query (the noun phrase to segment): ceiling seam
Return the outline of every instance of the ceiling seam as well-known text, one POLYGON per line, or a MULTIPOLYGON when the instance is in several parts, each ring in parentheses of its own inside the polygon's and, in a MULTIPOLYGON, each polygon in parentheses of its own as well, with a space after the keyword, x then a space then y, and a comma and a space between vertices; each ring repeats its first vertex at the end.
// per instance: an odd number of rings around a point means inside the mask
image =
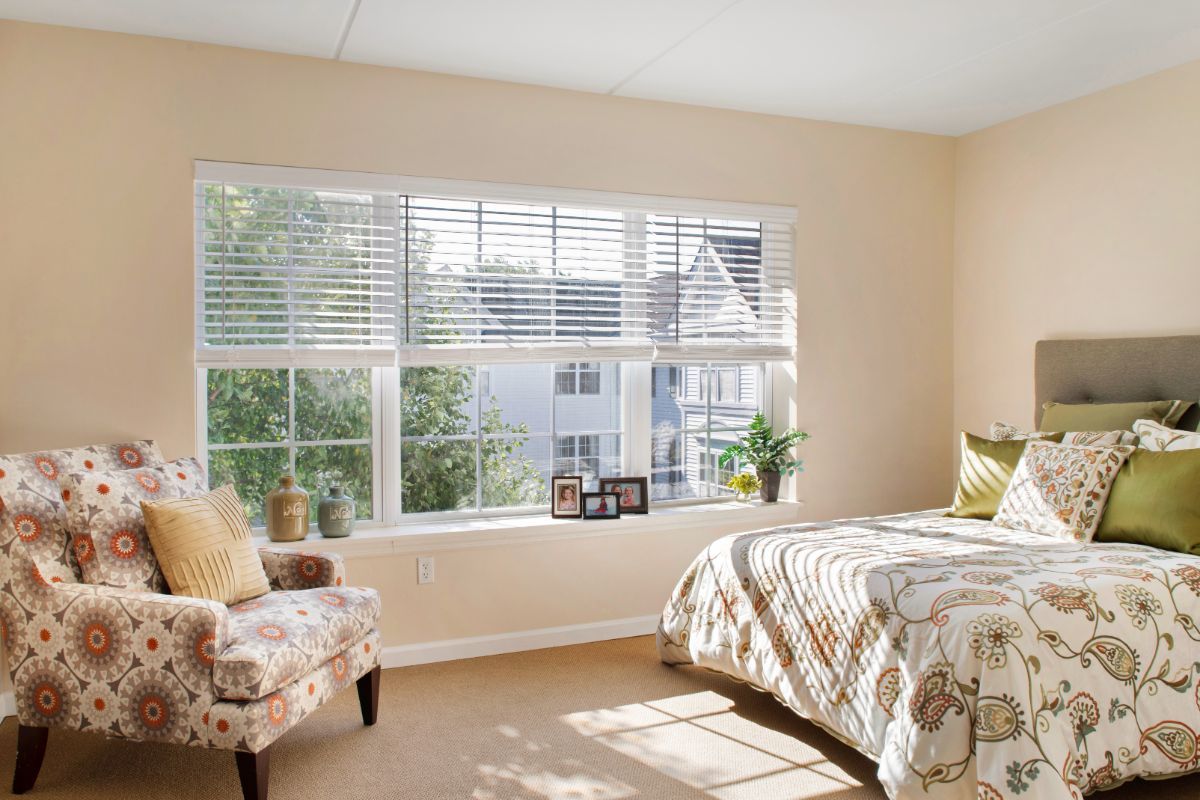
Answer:
POLYGON ((702 30, 710 25, 727 12, 745 0, 733 0, 706 19, 675 42, 634 70, 628 75, 616 83, 606 94, 613 95, 628 83, 702 30))
POLYGON ((965 65, 998 51, 1002 50, 1030 37, 1082 16, 1088 15, 1105 6, 1111 5, 1116 0, 1101 0, 1101 1, 1028 31, 932 72, 875 94, 872 99, 886 97, 960 68, 965 65))
POLYGON ((351 29, 355 21, 362 0, 353 0, 349 10, 345 19, 332 56, 333 60, 340 60, 351 29))

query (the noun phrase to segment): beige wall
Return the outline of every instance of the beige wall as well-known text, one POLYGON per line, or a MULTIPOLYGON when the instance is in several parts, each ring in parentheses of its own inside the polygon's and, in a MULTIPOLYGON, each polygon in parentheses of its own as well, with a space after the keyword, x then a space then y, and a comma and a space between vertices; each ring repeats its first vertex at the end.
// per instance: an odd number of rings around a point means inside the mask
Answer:
POLYGON ((955 284, 955 416, 958 427, 981 432, 995 418, 1027 426, 1033 423, 1033 346, 1041 338, 1200 333, 1197 299, 1200 295, 1200 62, 1195 62, 959 138, 957 160, 955 284))
MULTIPOLYGON (((0 22, 0 101, 4 116, 0 161, 0 268, 3 272, 0 347, 5 388, 0 394, 0 453, 133 437, 156 437, 170 457, 194 452, 192 161, 205 159, 461 178, 790 205, 798 207, 799 353, 792 416, 815 436, 803 449, 809 470, 799 485, 809 518, 889 512, 944 504, 951 475, 952 352, 951 347, 954 141, 947 138, 626 99, 97 32, 0 22)), ((684 565, 713 530, 656 541, 623 538, 557 545, 531 561, 525 552, 488 552, 467 572, 439 565, 438 580, 447 602, 424 610, 438 617, 437 636, 467 636, 655 612, 684 565), (520 596, 548 572, 594 576, 572 592, 534 604, 520 596), (482 573, 491 585, 471 584, 482 573)), ((411 581, 409 562, 363 566, 363 579, 411 581)), ((416 625, 389 631, 389 644, 422 638, 416 625)), ((386 613, 404 614, 398 593, 386 613)))

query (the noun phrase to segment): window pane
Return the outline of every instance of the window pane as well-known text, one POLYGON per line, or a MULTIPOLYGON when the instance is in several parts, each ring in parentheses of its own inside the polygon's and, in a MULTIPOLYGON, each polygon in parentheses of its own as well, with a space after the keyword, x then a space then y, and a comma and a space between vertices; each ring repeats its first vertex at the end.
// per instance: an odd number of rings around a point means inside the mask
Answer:
POLYGON ((372 418, 372 402, 371 369, 299 369, 295 371, 295 432, 298 441, 312 441, 371 438, 372 418))
POLYGON ((361 519, 373 519, 372 474, 372 457, 370 445, 328 445, 297 448, 296 457, 297 482, 309 492, 312 520, 316 520, 317 507, 320 497, 328 493, 330 485, 339 485, 356 500, 356 518, 361 519))
POLYGON ((209 450, 209 483, 211 487, 217 487, 230 483, 234 485, 252 525, 261 526, 265 524, 263 503, 266 493, 278 485, 279 477, 287 473, 289 466, 288 448, 284 447, 225 450, 209 450))
POLYGON ((594 434, 556 436, 553 475, 583 475, 584 491, 597 491, 599 477, 612 477, 621 475, 622 456, 621 449, 622 442, 620 434, 594 434))
POLYGON ((651 426, 654 431, 700 430, 707 426, 707 407, 699 389, 707 379, 707 369, 701 365, 654 365, 652 372, 652 380, 661 387, 678 386, 677 392, 659 391, 651 403, 651 426))
POLYGON ((208 442, 221 444, 281 442, 286 440, 288 429, 288 370, 246 369, 211 369, 207 371, 208 442))
POLYGON ((448 367, 402 368, 400 377, 401 395, 401 427, 403 436, 446 436, 476 433, 475 369, 471 367, 456 366, 448 367))
MULTIPOLYGON (((620 380, 621 365, 616 363, 579 365, 584 369, 579 373, 580 389, 579 394, 555 395, 555 432, 622 430, 622 414, 620 380), (583 391, 586 385, 591 391, 583 391)), ((569 365, 557 365, 561 368, 569 365)))
POLYGON ((576 373, 574 364, 558 364, 555 368, 555 394, 575 394, 576 390, 576 373))
POLYGON ((722 365, 713 367, 720 390, 712 402, 711 413, 711 428, 716 429, 727 428, 742 429, 747 427, 758 409, 758 399, 760 395, 761 366, 757 364, 746 364, 735 366, 722 365))
POLYGON ((402 506, 404 513, 474 509, 476 502, 476 440, 461 441, 404 442, 401 447, 402 469, 402 506))
POLYGON ((700 498, 708 496, 707 485, 708 472, 707 461, 707 435, 703 433, 678 433, 665 428, 652 433, 651 472, 651 499, 662 500, 700 498))
POLYGON ((546 437, 534 438, 522 438, 488 439, 482 442, 483 463, 482 468, 483 490, 483 504, 485 508, 500 508, 545 505, 549 503, 548 480, 550 473, 550 439, 546 437))
POLYGON ((484 368, 481 372, 489 375, 490 392, 483 398, 484 416, 482 433, 487 434, 520 433, 550 433, 551 399, 549 390, 552 368, 551 364, 515 364, 511 365, 497 365, 484 368))

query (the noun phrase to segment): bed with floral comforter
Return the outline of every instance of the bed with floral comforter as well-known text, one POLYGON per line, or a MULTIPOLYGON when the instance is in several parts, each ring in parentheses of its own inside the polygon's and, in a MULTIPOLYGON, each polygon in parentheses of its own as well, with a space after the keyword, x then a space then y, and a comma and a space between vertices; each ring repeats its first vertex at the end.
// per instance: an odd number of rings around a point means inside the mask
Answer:
POLYGON ((966 800, 1073 799, 1137 776, 1164 777, 1200 768, 1200 558, 1131 544, 1079 544, 923 511, 907 515, 794 526, 724 537, 705 549, 690 566, 668 602, 658 632, 659 655, 669 664, 697 664, 751 683, 879 762, 878 776, 890 797, 966 800))

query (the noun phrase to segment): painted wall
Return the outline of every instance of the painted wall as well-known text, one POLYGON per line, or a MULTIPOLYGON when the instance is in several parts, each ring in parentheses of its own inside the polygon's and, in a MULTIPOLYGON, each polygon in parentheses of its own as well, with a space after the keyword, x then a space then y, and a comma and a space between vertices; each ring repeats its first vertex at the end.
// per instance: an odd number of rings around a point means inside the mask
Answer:
POLYGON ((1195 62, 974 133, 958 140, 954 312, 956 425, 979 432, 995 419, 1031 426, 1034 412, 1033 355, 1037 339, 1200 333, 1196 299, 1200 294, 1200 62, 1195 62))
MULTIPOLYGON (((192 159, 280 164, 795 205, 798 209, 799 352, 795 387, 775 387, 789 416, 815 436, 803 449, 808 469, 798 487, 809 518, 892 512, 946 503, 951 478, 953 193, 955 144, 948 138, 595 95, 99 32, 0 21, 0 100, 5 111, 0 158, 1 369, 6 378, 0 397, 0 453, 136 437, 155 437, 170 457, 194 452, 192 159)), ((427 625, 404 615, 417 599, 410 557, 351 567, 353 577, 385 586, 388 644, 506 631, 655 613, 683 568, 713 529, 649 542, 631 536, 561 545, 535 553, 495 549, 438 564, 440 604, 419 606, 437 618, 427 625), (547 573, 595 576, 552 599, 536 589, 547 573)))

